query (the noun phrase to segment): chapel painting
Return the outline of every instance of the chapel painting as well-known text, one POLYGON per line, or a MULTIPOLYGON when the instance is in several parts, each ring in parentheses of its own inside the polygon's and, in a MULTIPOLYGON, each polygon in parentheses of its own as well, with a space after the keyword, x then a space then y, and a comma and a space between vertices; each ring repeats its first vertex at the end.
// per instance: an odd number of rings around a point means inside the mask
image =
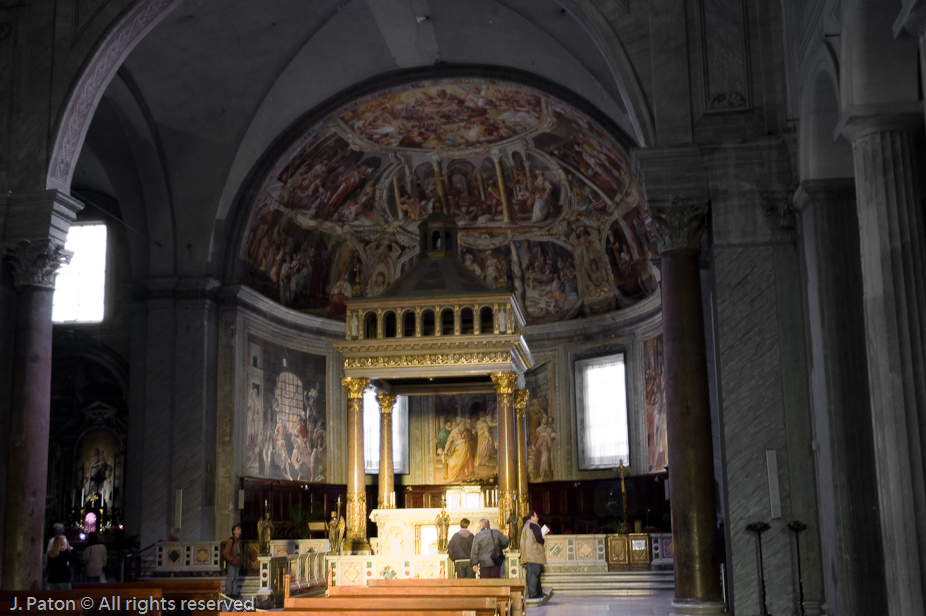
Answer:
POLYGON ((527 460, 529 479, 532 482, 552 481, 556 479, 555 465, 556 453, 559 447, 559 439, 553 406, 552 384, 553 380, 553 362, 549 360, 537 365, 530 373, 529 384, 530 397, 525 410, 525 417, 527 424, 527 460))
POLYGON ((494 288, 512 290, 525 304, 529 325, 564 320, 622 309, 652 295, 656 289, 650 236, 642 223, 643 190, 628 150, 590 117, 550 95, 530 87, 501 80, 474 78, 419 81, 375 92, 331 112, 295 136, 254 188, 239 254, 242 281, 286 307, 323 317, 343 319, 346 299, 379 295, 418 259, 418 223, 436 210, 446 211, 459 224, 460 259, 494 288))
POLYGON ((438 485, 467 482, 498 477, 498 413, 495 394, 467 394, 463 395, 439 395, 435 397, 434 407, 435 429, 433 451, 434 483, 438 485))
POLYGON ((644 399, 647 442, 647 455, 648 473, 663 472, 668 465, 667 448, 667 436, 666 409, 664 381, 663 340, 661 333, 653 337, 643 339, 644 375, 645 401, 644 399))
POLYGON ((327 482, 326 356, 297 351, 250 334, 247 339, 247 384, 245 446, 246 457, 245 476, 312 482, 327 482))
POLYGON ((105 429, 92 429, 81 436, 76 449, 76 480, 71 499, 87 511, 94 511, 99 514, 98 519, 110 519, 115 509, 121 509, 123 494, 123 468, 124 458, 121 453, 118 439, 114 433, 105 429))

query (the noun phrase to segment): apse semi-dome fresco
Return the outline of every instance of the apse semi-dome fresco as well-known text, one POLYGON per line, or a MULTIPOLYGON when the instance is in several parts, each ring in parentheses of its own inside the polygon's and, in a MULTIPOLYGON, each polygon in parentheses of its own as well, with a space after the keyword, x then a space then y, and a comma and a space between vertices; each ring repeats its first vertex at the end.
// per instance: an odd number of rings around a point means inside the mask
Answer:
POLYGON ((378 92, 339 108, 298 137, 274 163, 256 191, 240 255, 246 283, 286 307, 330 318, 343 317, 347 298, 377 296, 417 261, 418 222, 443 205, 459 225, 460 259, 492 288, 509 290, 519 298, 532 325, 621 309, 651 295, 657 287, 650 259, 655 247, 642 222, 643 192, 630 156, 617 140, 584 113, 544 92, 514 83, 486 79, 422 81, 378 92))

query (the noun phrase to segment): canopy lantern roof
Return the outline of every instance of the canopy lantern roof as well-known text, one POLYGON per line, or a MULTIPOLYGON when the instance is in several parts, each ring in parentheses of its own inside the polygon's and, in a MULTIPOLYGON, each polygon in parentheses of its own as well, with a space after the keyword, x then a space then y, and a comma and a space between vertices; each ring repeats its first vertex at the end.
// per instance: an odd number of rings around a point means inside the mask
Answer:
POLYGON ((375 378, 391 382, 393 389, 432 391, 436 388, 473 391, 494 391, 490 374, 513 371, 520 377, 533 366, 533 358, 522 335, 525 319, 519 300, 506 290, 493 289, 458 258, 458 228, 456 222, 439 207, 434 212, 419 223, 420 250, 418 262, 378 296, 352 298, 346 302, 346 340, 334 343, 344 357, 344 376, 375 378))

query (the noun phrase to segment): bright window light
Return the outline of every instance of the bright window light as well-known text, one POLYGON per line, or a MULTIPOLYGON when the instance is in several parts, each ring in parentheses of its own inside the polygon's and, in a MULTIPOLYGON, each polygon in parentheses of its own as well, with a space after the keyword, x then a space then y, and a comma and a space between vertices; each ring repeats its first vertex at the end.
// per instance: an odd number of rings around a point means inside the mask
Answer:
MULTIPOLYGON (((375 389, 369 388, 364 392, 363 401, 364 448, 364 465, 366 474, 378 474, 379 470, 380 442, 380 408, 375 389)), ((392 409, 393 453, 393 465, 394 473, 406 475, 409 471, 408 412, 408 396, 397 396, 392 409)))
POLYGON ((579 469, 612 468, 617 467, 621 461, 628 466, 630 462, 629 431, 626 386, 626 370, 623 353, 609 356, 577 361, 575 365, 579 432, 579 469))
POLYGON ((102 224, 72 225, 68 233, 65 248, 73 253, 70 263, 61 268, 56 278, 52 318, 53 322, 102 322, 104 314, 104 299, 106 256, 106 226, 102 224))

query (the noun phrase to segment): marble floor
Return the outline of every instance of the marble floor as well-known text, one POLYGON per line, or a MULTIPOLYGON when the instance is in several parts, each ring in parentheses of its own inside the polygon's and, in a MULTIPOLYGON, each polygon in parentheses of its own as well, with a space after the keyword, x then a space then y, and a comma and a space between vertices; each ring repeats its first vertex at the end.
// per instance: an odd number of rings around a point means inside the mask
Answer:
POLYGON ((675 593, 669 590, 645 595, 605 596, 556 595, 555 591, 544 605, 537 607, 527 606, 526 616, 669 616, 672 612, 672 601, 675 593))

